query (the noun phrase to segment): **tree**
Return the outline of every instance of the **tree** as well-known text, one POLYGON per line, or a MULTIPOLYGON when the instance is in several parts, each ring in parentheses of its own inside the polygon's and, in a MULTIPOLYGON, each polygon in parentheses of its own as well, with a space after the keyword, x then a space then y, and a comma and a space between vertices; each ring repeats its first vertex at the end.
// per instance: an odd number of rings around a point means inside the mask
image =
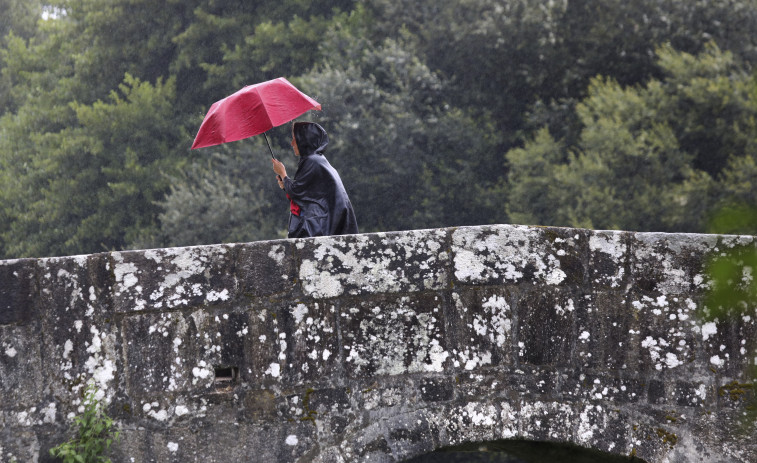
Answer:
POLYGON ((33 36, 36 31, 37 23, 40 19, 43 11, 42 2, 38 0, 0 0, 0 11, 4 12, 0 20, 0 44, 2 44, 8 34, 12 32, 17 37, 27 39, 33 36))
POLYGON ((212 198, 225 198, 227 211, 242 197, 249 198, 251 215, 228 215, 236 225, 222 223, 222 215, 207 215, 209 225, 197 239, 245 236, 246 222, 265 236, 281 236, 261 223, 258 215, 278 206, 279 192, 260 189, 229 167, 241 161, 243 152, 219 150, 210 164, 203 162, 180 175, 181 169, 210 154, 188 151, 189 141, 210 104, 247 84, 284 75, 325 104, 319 117, 334 138, 328 155, 342 173, 355 203, 363 231, 501 222, 510 216, 524 221, 697 230, 713 205, 729 196, 749 198, 748 175, 753 148, 751 68, 757 59, 757 0, 639 0, 594 0, 546 2, 535 0, 262 1, 168 0, 48 0, 44 5, 48 20, 40 20, 41 3, 0 0, 6 13, 0 25, 0 257, 16 257, 113 249, 168 240, 167 230, 183 231, 178 218, 190 211, 199 214, 212 198), (147 106, 165 119, 150 132, 130 119, 138 111, 129 98, 156 92, 147 106), (675 187, 658 192, 650 182, 638 184, 621 169, 647 168, 658 182, 671 181, 675 187), (635 118, 639 126, 600 124, 597 120, 625 116, 629 108, 661 114, 635 118), (108 219, 85 208, 130 207, 129 213, 108 219), (633 143, 623 146, 604 143, 601 134, 613 134, 633 143), (151 144, 129 135, 131 129, 150 134, 151 144), (655 51, 661 43, 670 43, 671 58, 655 51), (636 206, 621 214, 626 192, 636 206), (626 106, 601 102, 617 96, 626 106), (572 188, 578 193, 569 199, 559 193, 572 188), (727 52, 711 53, 708 42, 727 52), (596 186, 594 191, 578 188, 587 182, 596 186))
POLYGON ((329 158, 340 172, 353 202, 361 229, 367 231, 419 228, 480 223, 491 219, 482 206, 485 202, 480 192, 494 167, 488 162, 497 159, 495 147, 499 140, 490 127, 479 123, 447 98, 445 82, 417 57, 412 35, 372 43, 367 34, 361 32, 362 21, 353 17, 357 24, 352 31, 346 28, 336 32, 324 44, 327 64, 303 77, 300 81, 317 96, 324 107, 321 121, 335 140, 329 147, 329 158))
POLYGON ((753 173, 754 139, 757 135, 754 78, 742 69, 731 53, 721 51, 713 44, 696 56, 664 46, 658 50, 659 64, 665 75, 663 80, 653 80, 644 86, 624 87, 612 79, 598 78, 593 80, 587 97, 575 107, 582 128, 577 144, 565 146, 556 141, 543 129, 537 138, 522 149, 511 150, 507 155, 511 165, 509 181, 511 216, 547 224, 635 230, 675 231, 703 231, 709 214, 726 195, 748 197, 754 194, 754 187, 746 182, 734 182, 740 175, 748 179, 753 173), (546 186, 545 196, 534 202, 534 186, 546 186))
POLYGON ((171 179, 171 189, 166 198, 158 203, 162 210, 160 214, 160 231, 152 240, 140 243, 141 247, 190 245, 253 241, 285 237, 288 202, 275 183, 267 156, 267 149, 260 136, 252 140, 214 148, 205 162, 196 162, 171 179))
MULTIPOLYGON (((108 102, 98 101, 90 105, 71 104, 77 122, 59 131, 33 134, 28 150, 11 150, 16 155, 3 165, 2 174, 4 212, 11 222, 3 232, 4 252, 10 255, 56 255, 122 249, 142 234, 157 226, 157 202, 168 188, 168 180, 162 173, 171 173, 180 164, 181 156, 178 151, 188 136, 181 127, 172 124, 173 104, 175 90, 173 81, 152 85, 127 75, 118 92, 112 92, 108 102)), ((5 128, 21 131, 28 126, 25 112, 4 123, 5 128)), ((0 138, 1 144, 25 138, 17 135, 0 138)))

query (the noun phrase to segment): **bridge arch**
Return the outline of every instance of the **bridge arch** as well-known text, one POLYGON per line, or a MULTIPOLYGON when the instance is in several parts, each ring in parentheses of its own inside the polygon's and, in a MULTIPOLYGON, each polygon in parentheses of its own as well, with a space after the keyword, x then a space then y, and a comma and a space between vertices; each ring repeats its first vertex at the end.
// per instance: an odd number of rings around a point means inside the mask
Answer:
POLYGON ((403 463, 544 463, 560 462, 581 463, 643 463, 643 460, 633 456, 622 456, 578 446, 572 444, 514 439, 507 439, 495 441, 466 443, 462 445, 448 447, 403 461, 403 463))
POLYGON ((123 252, 0 262, 0 391, 6 399, 0 407, 0 455, 7 461, 45 461, 48 449, 63 439, 87 381, 95 381, 124 435, 116 449, 117 461, 174 461, 369 462, 400 461, 452 445, 513 438, 568 443, 652 462, 757 461, 754 430, 736 432, 753 387, 745 369, 753 365, 756 315, 702 324, 695 316, 708 280, 702 268, 706 256, 739 243, 753 245, 753 237, 641 233, 500 225, 123 252))

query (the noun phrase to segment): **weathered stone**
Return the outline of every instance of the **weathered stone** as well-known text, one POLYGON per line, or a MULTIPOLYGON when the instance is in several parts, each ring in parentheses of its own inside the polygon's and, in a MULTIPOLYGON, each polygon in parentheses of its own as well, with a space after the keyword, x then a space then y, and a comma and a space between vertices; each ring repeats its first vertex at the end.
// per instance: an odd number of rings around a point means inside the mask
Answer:
POLYGON ((28 410, 39 405, 45 399, 43 394, 46 374, 42 367, 41 338, 39 334, 39 323, 22 326, 0 326, 0 395, 3 399, 3 410, 28 410))
MULTIPOLYGON (((46 290, 41 292, 40 303, 42 308, 41 321, 41 341, 44 351, 42 368, 45 373, 42 384, 55 396, 64 396, 71 393, 82 394, 88 381, 92 381, 110 399, 124 393, 123 383, 119 378, 124 372, 124 364, 118 348, 122 345, 120 332, 110 298, 111 283, 108 269, 109 263, 106 254, 69 258, 49 258, 41 261, 40 283, 46 290)), ((76 411, 78 407, 62 403, 58 412, 65 416, 76 411)))
POLYGON ((578 445, 614 453, 627 453, 628 443, 631 432, 631 426, 628 422, 628 417, 616 410, 608 408, 605 404, 589 403, 581 406, 578 410, 578 418, 574 423, 575 441, 578 445))
POLYGON ((429 425, 426 415, 422 412, 415 412, 394 417, 388 423, 389 433, 389 444, 393 454, 399 459, 403 459, 432 451, 435 446, 435 440, 429 425))
POLYGON ((717 400, 716 389, 715 384, 709 381, 706 383, 694 383, 687 381, 677 381, 672 391, 673 399, 678 406, 689 407, 706 407, 708 408, 716 406, 717 400))
POLYGON ((0 442, 3 442, 0 446, 0 462, 32 462, 38 459, 40 445, 37 434, 32 431, 22 431, 17 429, 2 427, 0 430, 0 442))
POLYGON ((294 253, 294 244, 290 241, 281 241, 246 243, 237 245, 231 249, 238 254, 236 265, 236 270, 239 281, 239 291, 242 295, 259 297, 279 295, 283 298, 289 298, 294 291, 296 280, 294 253))
POLYGON ((244 392, 243 405, 243 419, 254 421, 268 421, 276 417, 276 396, 271 390, 251 390, 244 392))
POLYGON ((338 296, 377 293, 397 293, 444 289, 447 281, 447 270, 449 258, 445 230, 425 230, 399 233, 384 233, 338 237, 326 237, 296 241, 300 259, 299 276, 304 294, 314 298, 330 298, 338 296))
POLYGON ((631 260, 632 284, 641 291, 656 292, 670 296, 674 294, 687 294, 699 287, 704 280, 705 274, 703 257, 717 248, 718 237, 714 235, 690 235, 682 234, 678 235, 661 233, 636 233, 631 240, 631 260))
POLYGON ((236 297, 237 289, 235 279, 234 257, 228 245, 161 249, 142 251, 116 252, 112 253, 112 262, 115 279, 113 294, 116 309, 120 314, 145 310, 159 310, 210 305, 230 300, 236 297))
POLYGON ((335 305, 310 301, 299 303, 292 301, 277 311, 275 331, 276 339, 270 340, 278 345, 278 357, 269 364, 264 374, 273 377, 278 364, 281 380, 288 384, 300 385, 338 375, 342 373, 341 359, 337 342, 337 330, 336 326, 337 310, 335 305))
POLYGON ((579 417, 571 404, 563 402, 554 402, 528 401, 520 404, 519 412, 521 432, 520 436, 528 439, 557 442, 564 441, 574 441, 573 429, 570 423, 575 423, 579 417))
POLYGON ((635 310, 630 306, 628 294, 617 291, 598 292, 589 299, 583 299, 588 302, 579 306, 587 308, 577 313, 578 326, 577 365, 604 370, 636 372, 636 366, 640 363, 638 346, 640 342, 640 321, 635 310))
POLYGON ((547 286, 572 285, 583 283, 585 275, 581 257, 586 237, 584 233, 574 229, 542 228, 515 226, 489 226, 485 227, 461 227, 452 233, 452 249, 454 257, 454 277, 462 284, 502 284, 507 282, 516 283, 523 282, 547 286))
POLYGON ((653 379, 648 381, 648 394, 647 399, 648 403, 653 404, 666 404, 667 402, 666 386, 664 382, 656 379, 653 379))
POLYGON ((421 398, 427 402, 448 401, 454 398, 454 386, 451 380, 445 379, 425 378, 421 380, 420 387, 421 398))
POLYGON ((433 293, 419 293, 415 295, 396 298, 372 298, 363 302, 341 305, 340 312, 345 365, 348 377, 355 378, 443 371, 449 355, 445 341, 443 314, 444 297, 433 293))
POLYGON ((513 363, 514 335, 514 311, 512 307, 514 299, 509 291, 498 288, 483 288, 463 289, 452 293, 453 309, 447 316, 450 334, 449 338, 453 341, 449 348, 452 353, 452 361, 454 366, 468 371, 478 367, 513 363))
POLYGON ((519 314, 518 321, 519 326, 518 335, 518 360, 523 363, 535 365, 553 365, 566 366, 571 363, 571 353, 575 344, 574 328, 575 306, 584 302, 573 294, 548 287, 538 291, 530 291, 522 295, 517 299, 516 306, 519 314))
POLYGON ((630 274, 629 267, 629 243, 633 235, 627 232, 607 231, 595 231, 588 237, 589 257, 589 281, 593 286, 613 289, 622 291, 628 287, 630 274))
POLYGON ((124 438, 114 447, 114 461, 166 462, 203 461, 319 462, 328 463, 402 461, 445 446, 503 439, 521 439, 569 443, 618 455, 636 455, 649 462, 757 461, 756 429, 739 427, 755 396, 755 381, 746 371, 755 364, 757 313, 701 320, 708 278, 704 272, 708 256, 754 243, 751 237, 653 234, 498 225, 143 251, 116 252, 84 256, 0 262, 0 396, 0 461, 52 461, 47 451, 68 436, 86 384, 94 384, 124 438))
POLYGON ((515 407, 504 401, 500 402, 494 401, 483 401, 479 402, 474 399, 446 409, 444 414, 435 414, 430 420, 439 430, 440 445, 445 446, 457 445, 467 442, 479 442, 519 436, 518 423, 518 413, 515 407))
POLYGON ((639 347, 635 348, 641 353, 638 365, 628 365, 631 369, 645 372, 674 370, 693 374, 697 369, 693 362, 699 341, 699 326, 694 314, 696 303, 689 298, 656 293, 656 292, 641 294, 633 291, 629 293, 630 308, 638 322, 638 337, 639 347))
POLYGON ((644 385, 638 378, 613 377, 600 374, 585 373, 577 371, 563 375, 560 391, 563 398, 578 399, 590 401, 610 401, 617 404, 630 403, 636 403, 643 400, 646 394, 644 385))
POLYGON ((307 424, 287 423, 282 426, 262 425, 251 426, 217 421, 207 428, 195 429, 177 427, 161 432, 138 430, 125 432, 117 456, 117 461, 137 461, 153 463, 199 461, 214 463, 233 461, 287 462, 294 461, 308 452, 314 444, 312 427, 307 424))
POLYGON ((36 313, 35 298, 38 290, 36 286, 36 276, 37 262, 32 259, 21 259, 17 260, 0 261, 0 325, 23 323, 27 322, 34 318, 36 313))

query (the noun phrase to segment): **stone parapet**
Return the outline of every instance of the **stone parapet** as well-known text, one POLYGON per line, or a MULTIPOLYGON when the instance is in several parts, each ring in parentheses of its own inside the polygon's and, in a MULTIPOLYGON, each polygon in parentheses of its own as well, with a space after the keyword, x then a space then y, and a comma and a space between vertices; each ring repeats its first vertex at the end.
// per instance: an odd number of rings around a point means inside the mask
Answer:
POLYGON ((449 445, 511 438, 571 443, 620 455, 634 455, 649 462, 757 461, 756 431, 739 425, 754 388, 746 370, 755 365, 757 312, 708 323, 697 318, 709 280, 704 268, 706 259, 738 244, 753 246, 754 237, 620 232, 559 228, 494 225, 109 253, 59 258, 0 261, 0 438, 0 462, 50 461, 47 449, 67 439, 72 418, 80 411, 85 384, 94 381, 123 434, 114 451, 114 461, 161 462, 307 462, 400 461, 449 445))

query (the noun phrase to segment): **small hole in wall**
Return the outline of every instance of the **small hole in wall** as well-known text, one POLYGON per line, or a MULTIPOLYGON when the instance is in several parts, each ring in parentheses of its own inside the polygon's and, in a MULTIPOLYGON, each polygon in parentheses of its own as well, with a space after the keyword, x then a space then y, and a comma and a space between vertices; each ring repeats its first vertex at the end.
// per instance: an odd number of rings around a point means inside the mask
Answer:
POLYGON ((237 381, 239 375, 239 371, 238 367, 222 365, 218 366, 214 366, 215 380, 215 384, 219 386, 226 386, 231 384, 237 381))

